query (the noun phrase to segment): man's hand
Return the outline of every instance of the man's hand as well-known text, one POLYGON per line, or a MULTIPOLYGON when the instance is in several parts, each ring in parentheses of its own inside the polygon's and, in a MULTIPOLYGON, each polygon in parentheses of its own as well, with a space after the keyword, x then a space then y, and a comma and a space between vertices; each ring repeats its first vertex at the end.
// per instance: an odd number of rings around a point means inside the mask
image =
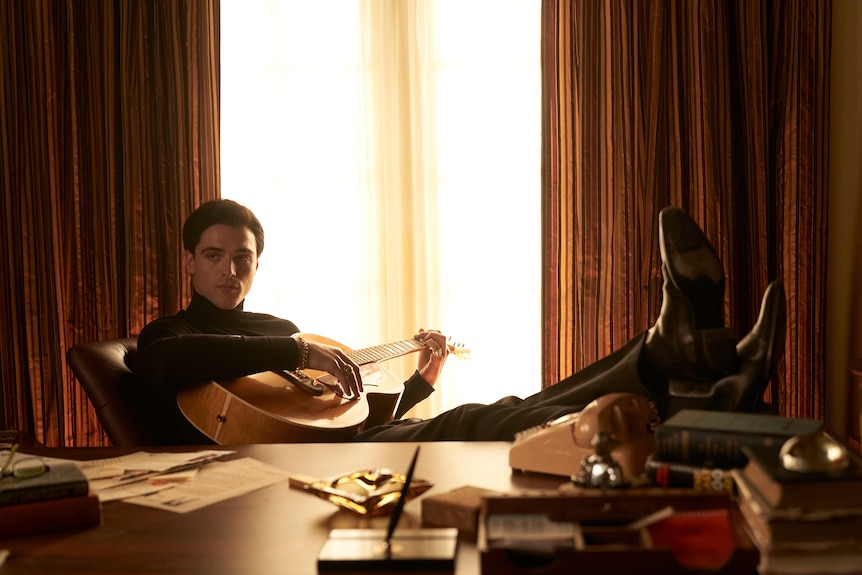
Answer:
POLYGON ((421 351, 418 362, 418 368, 419 373, 430 385, 434 386, 442 371, 444 364, 449 353, 449 350, 446 338, 442 333, 436 330, 428 330, 420 329, 420 332, 414 336, 418 340, 426 344, 428 347, 421 351))
POLYGON ((345 354, 343 350, 337 347, 304 340, 308 347, 307 368, 324 371, 335 377, 342 389, 333 389, 339 397, 357 398, 363 389, 359 366, 345 354))

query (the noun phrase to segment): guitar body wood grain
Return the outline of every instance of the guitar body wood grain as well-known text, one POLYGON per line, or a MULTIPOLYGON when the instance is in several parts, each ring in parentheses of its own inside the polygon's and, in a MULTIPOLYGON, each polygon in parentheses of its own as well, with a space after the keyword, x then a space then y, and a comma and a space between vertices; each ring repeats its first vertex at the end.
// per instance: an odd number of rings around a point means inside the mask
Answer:
MULTIPOLYGON (((292 383, 284 372, 268 371, 222 382, 211 381, 180 392, 177 399, 181 411, 190 422, 209 438, 221 445, 264 443, 333 442, 348 441, 363 428, 378 425, 391 420, 403 389, 403 382, 391 372, 376 363, 372 362, 361 365, 361 374, 365 391, 360 398, 350 400, 339 397, 326 385, 322 394, 312 395, 292 383)), ((302 373, 320 383, 331 383, 335 380, 324 372, 305 369, 302 373)), ((303 334, 308 339, 331 345, 337 345, 349 353, 362 354, 363 350, 355 352, 327 338, 303 334)))

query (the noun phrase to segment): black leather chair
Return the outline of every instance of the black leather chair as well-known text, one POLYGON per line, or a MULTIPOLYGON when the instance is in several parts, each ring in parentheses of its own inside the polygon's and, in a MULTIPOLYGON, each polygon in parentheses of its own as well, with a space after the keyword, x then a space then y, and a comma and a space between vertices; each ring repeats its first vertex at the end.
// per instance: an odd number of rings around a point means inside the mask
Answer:
POLYGON ((140 446, 160 444, 157 425, 150 416, 150 405, 141 395, 141 389, 136 380, 137 342, 133 337, 78 344, 67 350, 66 361, 86 393, 105 432, 114 446, 140 446))

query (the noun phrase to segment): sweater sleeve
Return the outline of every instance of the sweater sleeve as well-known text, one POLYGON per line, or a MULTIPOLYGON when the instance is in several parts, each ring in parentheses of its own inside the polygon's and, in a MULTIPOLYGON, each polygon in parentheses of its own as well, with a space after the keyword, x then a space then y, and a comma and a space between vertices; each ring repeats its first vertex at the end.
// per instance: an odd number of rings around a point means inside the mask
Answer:
POLYGON ((435 389, 424 380, 417 370, 404 384, 404 390, 394 415, 394 419, 400 419, 410 409, 432 394, 435 389))
POLYGON ((146 385, 162 397, 173 397, 180 389, 211 380, 228 380, 258 372, 281 369, 293 369, 298 365, 299 354, 296 340, 289 336, 245 336, 195 333, 183 323, 166 318, 151 323, 143 330, 138 339, 141 375, 146 385))

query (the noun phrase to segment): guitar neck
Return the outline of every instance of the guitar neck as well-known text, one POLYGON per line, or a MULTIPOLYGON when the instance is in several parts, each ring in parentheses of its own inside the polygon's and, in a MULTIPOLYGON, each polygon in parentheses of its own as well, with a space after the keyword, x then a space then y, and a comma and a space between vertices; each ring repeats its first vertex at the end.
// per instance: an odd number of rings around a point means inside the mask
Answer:
POLYGON ((363 365, 372 363, 376 363, 401 356, 424 349, 427 345, 416 339, 409 339, 400 341, 389 343, 347 352, 348 357, 359 365, 363 365))

